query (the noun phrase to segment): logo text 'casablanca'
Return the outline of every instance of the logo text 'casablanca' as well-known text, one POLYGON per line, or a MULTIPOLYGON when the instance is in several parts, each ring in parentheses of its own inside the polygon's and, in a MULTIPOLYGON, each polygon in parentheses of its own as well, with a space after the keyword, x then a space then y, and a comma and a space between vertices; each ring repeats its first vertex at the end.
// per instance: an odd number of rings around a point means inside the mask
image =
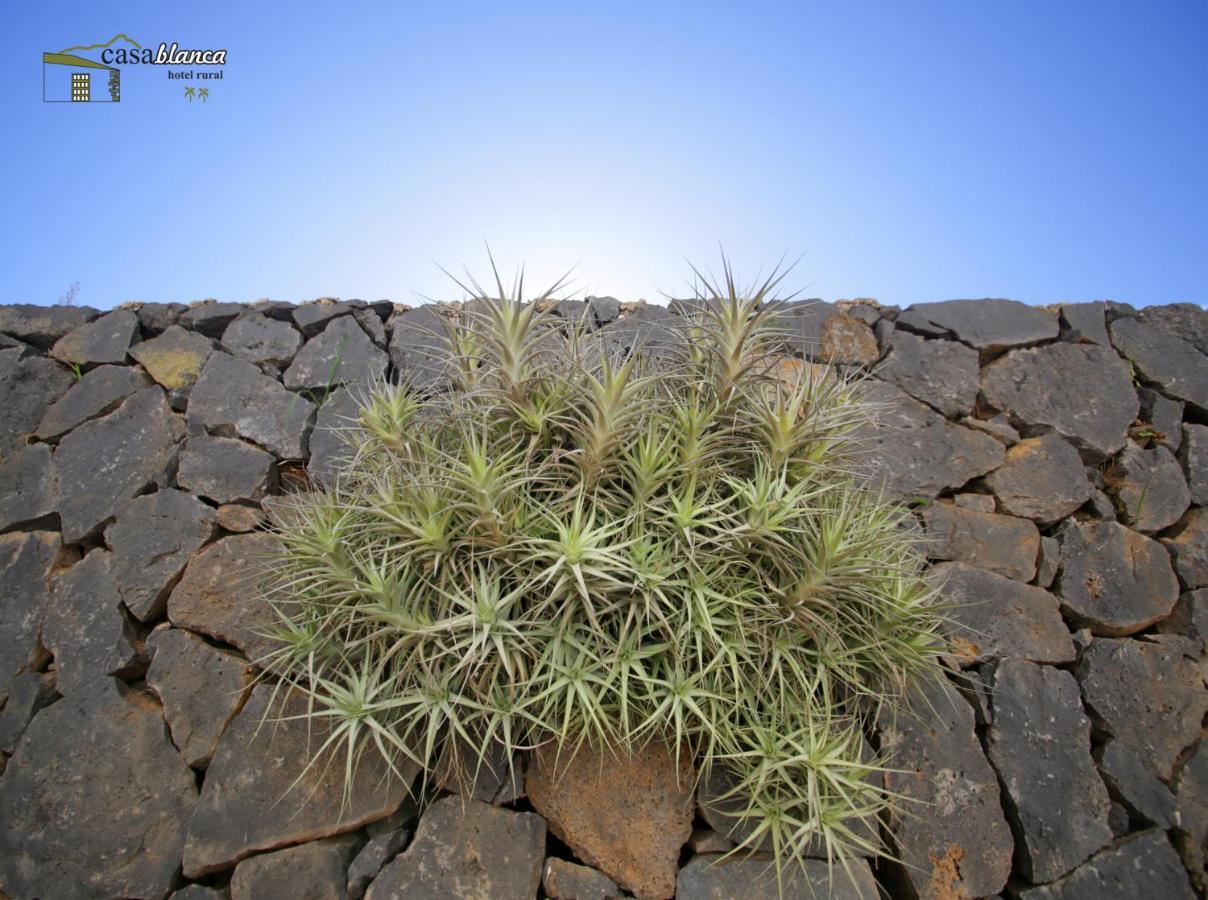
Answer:
POLYGON ((226 49, 211 50, 180 49, 175 41, 169 45, 162 41, 154 52, 150 47, 134 49, 118 48, 105 48, 101 54, 101 61, 107 65, 115 64, 122 65, 134 64, 155 65, 212 65, 221 66, 226 64, 226 49))

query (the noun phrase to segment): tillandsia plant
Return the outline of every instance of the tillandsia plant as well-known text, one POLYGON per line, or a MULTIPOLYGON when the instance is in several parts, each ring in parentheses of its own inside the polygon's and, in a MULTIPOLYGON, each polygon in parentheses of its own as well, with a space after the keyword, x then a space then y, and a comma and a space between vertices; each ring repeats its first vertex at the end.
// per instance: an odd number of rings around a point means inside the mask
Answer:
POLYGON ((496 279, 496 295, 449 310, 441 390, 420 390, 405 382, 374 387, 345 431, 348 458, 330 486, 295 495, 276 526, 282 547, 268 596, 281 618, 281 648, 266 661, 266 670, 307 695, 309 714, 330 726, 322 751, 342 752, 348 781, 365 753, 380 754, 396 773, 407 761, 431 772, 446 739, 458 740, 483 759, 557 741, 569 754, 585 741, 621 753, 654 738, 691 749, 700 778, 723 774, 730 791, 718 799, 741 826, 737 850, 772 849, 779 868, 819 849, 842 863, 873 845, 868 827, 889 803, 863 737, 872 717, 930 671, 942 649, 934 588, 921 577, 922 558, 903 525, 908 513, 866 486, 859 473, 857 431, 870 414, 855 381, 784 355, 773 296, 782 274, 742 291, 726 265, 723 279, 708 279, 677 340, 619 352, 606 331, 589 333, 546 311, 558 285, 528 304, 496 279))

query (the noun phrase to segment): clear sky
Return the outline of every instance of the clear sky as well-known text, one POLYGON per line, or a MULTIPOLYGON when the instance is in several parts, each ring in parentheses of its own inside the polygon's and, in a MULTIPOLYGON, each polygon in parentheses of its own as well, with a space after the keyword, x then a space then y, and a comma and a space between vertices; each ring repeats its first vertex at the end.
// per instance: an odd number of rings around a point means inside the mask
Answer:
POLYGON ((1035 303, 1108 298, 1143 304, 1208 300, 1208 2, 710 3, 215 2, 2 2, 0 19, 8 50, 0 75, 3 243, 0 302, 50 303, 78 280, 80 303, 106 307, 128 300, 393 298, 461 296, 437 266, 485 273, 484 239, 506 269, 525 262, 533 284, 576 265, 574 289, 630 299, 684 291, 691 261, 714 266, 721 244, 742 274, 800 255, 791 286, 827 299, 870 295, 888 303, 999 295, 1035 303), (43 103, 43 52, 105 41, 121 31, 145 46, 227 49, 227 63, 204 105, 167 77, 168 66, 125 67, 120 104, 43 103))

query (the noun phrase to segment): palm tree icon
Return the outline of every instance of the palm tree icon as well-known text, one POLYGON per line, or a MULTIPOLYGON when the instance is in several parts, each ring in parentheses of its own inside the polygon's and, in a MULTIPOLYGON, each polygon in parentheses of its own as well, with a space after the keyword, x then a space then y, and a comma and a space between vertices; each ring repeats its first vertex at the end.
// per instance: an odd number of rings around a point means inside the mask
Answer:
POLYGON ((185 88, 184 93, 186 97, 191 103, 193 99, 195 94, 195 88, 191 86, 185 88))
POLYGON ((203 87, 199 89, 198 97, 202 102, 206 102, 209 95, 209 91, 207 87, 203 87))

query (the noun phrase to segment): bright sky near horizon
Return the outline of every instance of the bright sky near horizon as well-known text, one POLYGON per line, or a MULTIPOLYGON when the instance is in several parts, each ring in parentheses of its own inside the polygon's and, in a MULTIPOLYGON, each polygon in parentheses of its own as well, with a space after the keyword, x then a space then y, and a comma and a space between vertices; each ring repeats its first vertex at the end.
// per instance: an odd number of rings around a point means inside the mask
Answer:
POLYGON ((782 257, 801 258, 786 284, 823 299, 871 295, 888 304, 998 295, 1034 303, 1111 298, 1141 305, 1208 298, 1208 2, 850 3, 438 3, 34 2, 6 0, 0 11, 10 59, 0 70, 4 244, 0 302, 51 303, 78 280, 78 302, 103 308, 128 300, 377 298, 460 297, 439 266, 487 277, 485 239, 506 273, 523 261, 534 288, 574 266, 574 290, 629 299, 682 294, 690 284, 688 262, 715 269, 721 244, 740 273, 752 278, 782 257), (213 66, 120 66, 121 103, 44 103, 43 53, 107 41, 120 31, 145 46, 227 50, 222 81, 170 81, 167 73, 213 66), (184 94, 188 86, 209 88, 206 100, 184 94))

